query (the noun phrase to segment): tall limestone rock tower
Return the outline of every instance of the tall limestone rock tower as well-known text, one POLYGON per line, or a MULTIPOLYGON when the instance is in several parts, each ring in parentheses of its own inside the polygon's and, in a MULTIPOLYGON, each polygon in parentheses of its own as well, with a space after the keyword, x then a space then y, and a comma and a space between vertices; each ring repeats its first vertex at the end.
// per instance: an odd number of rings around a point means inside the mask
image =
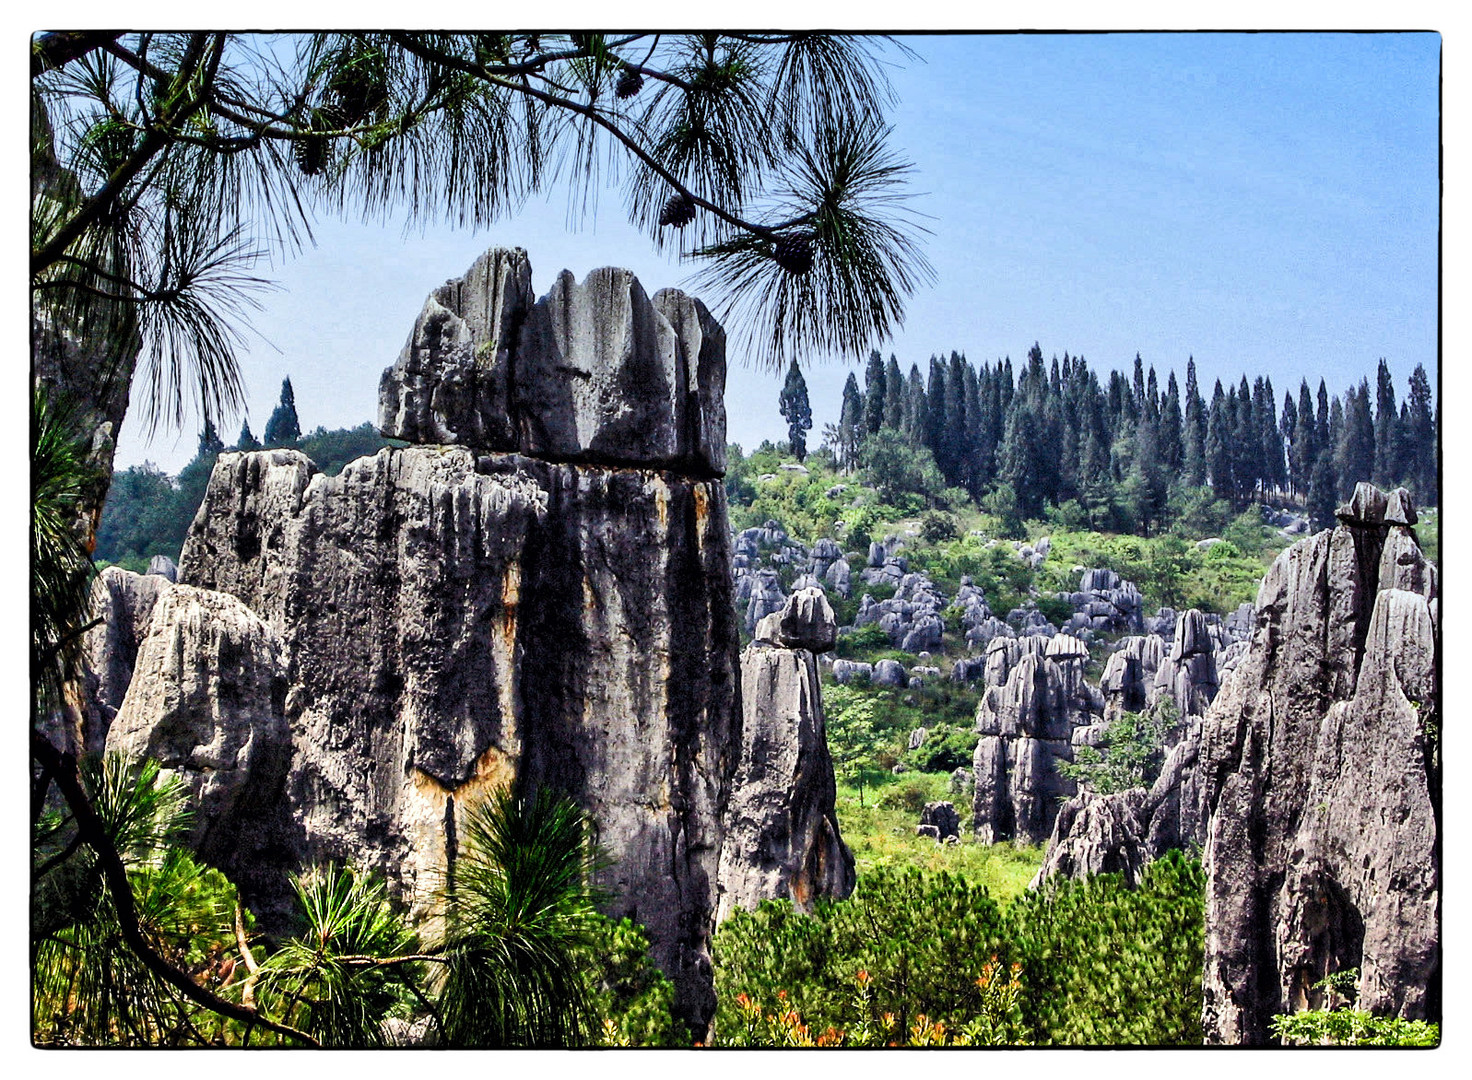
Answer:
POLYGON ((740 748, 738 633, 731 598, 731 556, 724 487, 724 332, 701 303, 673 289, 649 297, 628 271, 601 268, 579 283, 564 271, 548 295, 536 301, 525 251, 496 249, 432 294, 380 389, 380 426, 386 435, 416 444, 355 461, 331 478, 294 450, 223 455, 183 552, 180 582, 237 597, 279 638, 286 690, 280 706, 293 743, 283 785, 289 812, 274 824, 282 864, 341 859, 382 873, 410 910, 425 911, 456 850, 465 805, 493 786, 551 787, 589 811, 612 863, 600 884, 612 894, 611 912, 647 926, 655 959, 676 983, 684 1016, 701 1025, 714 1009, 708 942, 714 919, 723 817, 740 748))
POLYGON ((1357 1007, 1377 1014, 1434 1019, 1440 1012, 1440 767, 1437 671, 1440 657, 1436 568, 1420 552, 1413 529, 1418 517, 1405 490, 1384 493, 1363 482, 1338 513, 1338 526, 1292 546, 1278 557, 1259 588, 1252 644, 1203 720, 1199 769, 1206 828, 1207 905, 1203 1019, 1208 1043, 1265 1044, 1273 1014, 1324 1006, 1313 986, 1328 974, 1357 969, 1357 1007))

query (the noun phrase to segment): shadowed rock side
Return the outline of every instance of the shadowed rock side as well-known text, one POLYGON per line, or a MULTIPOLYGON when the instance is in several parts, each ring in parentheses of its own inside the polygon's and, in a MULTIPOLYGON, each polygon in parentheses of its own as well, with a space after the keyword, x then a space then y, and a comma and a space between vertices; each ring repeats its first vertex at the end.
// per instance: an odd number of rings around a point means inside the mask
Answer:
POLYGON ((140 644, 146 633, 158 595, 170 582, 157 574, 138 575, 115 565, 103 569, 91 586, 89 609, 96 624, 83 635, 80 664, 84 690, 83 694, 81 742, 88 754, 102 750, 110 726, 122 704, 132 678, 140 644))
POLYGON ((763 899, 787 896, 799 911, 806 911, 819 896, 846 897, 856 881, 854 860, 841 839, 835 811, 836 789, 828 750, 815 652, 832 648, 836 627, 832 610, 819 589, 796 591, 782 611, 765 617, 755 640, 742 655, 742 747, 728 811, 720 866, 718 922, 736 907, 752 909, 763 899))
POLYGON ((1279 555, 1260 588, 1252 643, 1203 722, 1201 757, 1204 808, 1210 813, 1204 859, 1208 877, 1204 1023, 1209 1042, 1263 1044, 1273 1014, 1319 1004, 1310 986, 1331 972, 1359 968, 1358 1005, 1373 1012, 1415 1018, 1439 1016, 1439 764, 1436 680, 1438 633, 1435 619, 1436 573, 1414 542, 1415 512, 1403 490, 1389 496, 1361 483, 1333 529, 1301 542, 1279 555))
POLYGON ((287 650, 290 691, 284 704, 295 747, 287 791, 307 862, 337 857, 384 874, 410 908, 422 911, 454 858, 458 819, 469 800, 515 778, 526 791, 550 784, 590 810, 614 864, 603 884, 614 893, 610 913, 634 917, 649 927, 657 960, 685 992, 694 1016, 710 1007, 708 939, 736 705, 736 630, 730 604, 723 487, 656 472, 558 464, 510 455, 476 456, 464 448, 383 450, 326 478, 302 455, 283 451, 222 456, 183 556, 184 580, 239 596, 278 630, 287 650))

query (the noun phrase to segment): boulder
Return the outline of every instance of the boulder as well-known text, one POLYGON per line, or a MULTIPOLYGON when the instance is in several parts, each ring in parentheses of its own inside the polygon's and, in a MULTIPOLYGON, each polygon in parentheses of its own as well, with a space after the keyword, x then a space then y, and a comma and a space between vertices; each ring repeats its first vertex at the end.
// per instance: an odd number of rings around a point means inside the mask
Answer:
POLYGON ((147 567, 146 574, 161 576, 171 583, 176 582, 178 574, 177 566, 172 559, 165 555, 156 555, 151 558, 147 567))
POLYGON ((837 628, 834 613, 821 589, 809 588, 796 591, 788 598, 782 611, 775 616, 777 620, 775 643, 790 649, 806 649, 815 653, 831 651, 836 642, 837 628))
POLYGON ((836 682, 846 685, 852 683, 867 684, 872 680, 874 668, 872 664, 841 659, 834 659, 833 664, 833 675, 836 682))
POLYGON ((942 842, 948 839, 959 839, 960 817, 953 804, 948 801, 928 802, 923 809, 919 828, 934 829, 936 842, 942 842))
POLYGON ((903 666, 893 659, 882 659, 873 666, 871 677, 872 683, 876 685, 896 687, 903 687, 908 685, 908 677, 903 666))

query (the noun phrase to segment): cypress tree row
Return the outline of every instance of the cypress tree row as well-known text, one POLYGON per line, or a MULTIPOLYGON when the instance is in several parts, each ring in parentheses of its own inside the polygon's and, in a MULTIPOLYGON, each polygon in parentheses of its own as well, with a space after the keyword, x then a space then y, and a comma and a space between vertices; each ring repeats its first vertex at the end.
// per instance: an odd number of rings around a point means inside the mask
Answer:
POLYGON ((888 438, 928 452, 947 487, 959 488, 1013 527, 1056 511, 1068 522, 1114 531, 1153 534, 1196 507, 1220 500, 1236 513, 1259 501, 1291 500, 1305 507, 1316 528, 1332 524, 1335 509, 1361 480, 1409 488, 1420 506, 1437 504, 1437 423, 1429 377, 1418 364, 1399 405, 1387 363, 1379 361, 1373 402, 1367 377, 1334 398, 1322 378, 1315 395, 1306 378, 1279 403, 1271 376, 1241 377, 1233 384, 1215 380, 1209 404, 1202 397, 1194 357, 1186 361, 1184 393, 1173 369, 1164 378, 1137 353, 1131 372, 1110 371, 1104 383, 1080 355, 1047 360, 1036 342, 1015 374, 1010 358, 976 367, 958 352, 930 356, 927 376, 913 363, 905 377, 896 357, 870 353, 862 395, 852 373, 845 383, 839 423, 827 429, 840 468, 855 467, 865 442, 890 428, 888 438))

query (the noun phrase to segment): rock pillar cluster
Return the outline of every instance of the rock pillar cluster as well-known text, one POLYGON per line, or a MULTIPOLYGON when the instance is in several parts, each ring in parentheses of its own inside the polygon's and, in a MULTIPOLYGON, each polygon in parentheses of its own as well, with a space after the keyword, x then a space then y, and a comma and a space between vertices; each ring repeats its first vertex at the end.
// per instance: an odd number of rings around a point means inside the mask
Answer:
POLYGON ((799 901, 852 888, 852 863, 838 836, 812 649, 832 647, 834 626, 825 601, 781 613, 778 648, 752 662, 745 726, 724 487, 724 331, 698 301, 672 289, 649 296, 627 270, 594 270, 581 284, 564 271, 548 295, 534 301, 525 251, 494 249, 428 299, 404 348, 379 385, 383 433, 416 444, 354 461, 330 478, 296 450, 221 455, 183 552, 176 586, 161 577, 103 579, 108 604, 95 659, 96 733, 113 747, 155 755, 188 778, 203 803, 201 849, 222 867, 251 869, 245 895, 265 913, 284 907, 286 870, 335 859, 385 875, 392 895, 412 913, 425 913, 457 856, 465 807, 494 788, 556 789, 589 811, 611 866, 603 873, 609 913, 645 924, 655 960, 677 985, 679 1011, 700 1030, 715 1008, 708 947, 724 872, 739 903, 785 894, 799 901), (731 819, 738 842, 723 855, 728 806, 758 809, 731 819), (738 764, 750 798, 732 800, 738 764), (781 782, 789 804, 766 804, 781 782), (739 830, 756 820, 756 842, 739 830))
POLYGON ((1104 707, 1102 695, 1084 680, 1083 668, 1088 658, 1087 648, 1075 638, 1060 633, 1045 642, 996 639, 988 649, 987 678, 1005 673, 1005 683, 988 687, 977 710, 977 729, 981 734, 973 759, 976 786, 973 803, 973 826, 980 842, 993 843, 1008 840, 1033 844, 1042 843, 1052 831, 1060 800, 1074 794, 1077 786, 1058 772, 1058 762, 1072 762, 1074 728, 1089 726, 1104 707))

